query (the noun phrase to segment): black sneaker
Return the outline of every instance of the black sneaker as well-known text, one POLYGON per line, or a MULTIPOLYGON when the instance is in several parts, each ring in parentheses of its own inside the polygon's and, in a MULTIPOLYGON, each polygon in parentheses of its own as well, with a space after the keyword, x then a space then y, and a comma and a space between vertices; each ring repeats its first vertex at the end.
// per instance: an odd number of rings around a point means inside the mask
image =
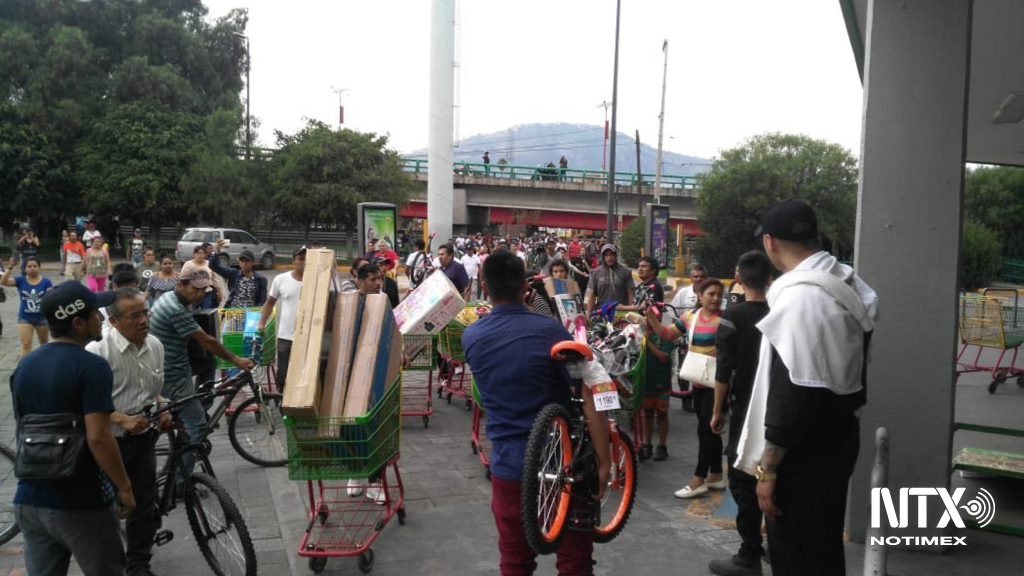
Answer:
POLYGON ((682 398, 682 408, 684 412, 691 413, 695 413, 696 411, 694 405, 692 396, 686 396, 682 398))
POLYGON ((644 444, 641 449, 639 457, 640 461, 644 461, 652 457, 652 444, 644 444))
POLYGON ((759 560, 751 562, 737 554, 728 559, 720 559, 712 560, 709 564, 709 568, 712 573, 721 576, 762 576, 763 571, 759 560))
POLYGON ((659 445, 652 459, 655 461, 663 461, 668 458, 667 447, 663 445, 659 445))

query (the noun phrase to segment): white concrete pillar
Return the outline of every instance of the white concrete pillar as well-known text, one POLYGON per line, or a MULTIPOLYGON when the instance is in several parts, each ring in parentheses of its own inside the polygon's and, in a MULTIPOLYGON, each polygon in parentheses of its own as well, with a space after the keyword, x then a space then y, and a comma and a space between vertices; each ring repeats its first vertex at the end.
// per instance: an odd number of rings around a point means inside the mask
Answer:
MULTIPOLYGON (((868 404, 861 421, 861 451, 851 488, 848 531, 855 541, 862 541, 871 516, 869 487, 875 427, 885 426, 891 435, 890 487, 949 487, 954 393, 953 361, 957 344, 957 289, 965 152, 972 0, 872 0, 868 8, 864 81, 864 110, 856 241, 856 264, 859 274, 879 292, 881 320, 873 337, 872 358, 868 371, 868 404)), ((890 535, 939 535, 935 527, 943 509, 937 498, 928 511, 931 529, 889 531, 890 535)), ((911 518, 916 519, 916 498, 912 498, 911 518)))
POLYGON ((435 248, 452 236, 453 212, 453 133, 455 18, 455 0, 433 0, 431 14, 429 125, 427 214, 429 231, 436 233, 435 248))

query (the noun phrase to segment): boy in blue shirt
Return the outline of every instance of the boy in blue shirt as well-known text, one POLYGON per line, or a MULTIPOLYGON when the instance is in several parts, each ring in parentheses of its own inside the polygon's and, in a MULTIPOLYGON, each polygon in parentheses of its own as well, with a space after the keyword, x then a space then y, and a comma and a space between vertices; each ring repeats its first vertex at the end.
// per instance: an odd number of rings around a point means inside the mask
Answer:
MULTIPOLYGON (((546 404, 567 403, 572 397, 572 382, 563 366, 549 357, 552 346, 570 338, 565 328, 551 318, 535 314, 524 305, 524 297, 527 287, 524 268, 520 259, 508 250, 498 250, 487 258, 483 266, 484 281, 493 305, 491 312, 465 329, 462 342, 467 361, 473 370, 483 406, 488 415, 487 433, 491 441, 492 509, 499 534, 500 568, 503 576, 532 574, 536 568, 536 554, 525 540, 521 499, 522 472, 527 440, 536 416, 546 404)), ((593 533, 568 531, 558 551, 557 567, 560 574, 593 575, 593 533)), ((590 390, 584 385, 582 393, 584 408, 598 460, 599 482, 599 499, 607 483, 610 467, 609 433, 607 419, 596 411, 590 390)))

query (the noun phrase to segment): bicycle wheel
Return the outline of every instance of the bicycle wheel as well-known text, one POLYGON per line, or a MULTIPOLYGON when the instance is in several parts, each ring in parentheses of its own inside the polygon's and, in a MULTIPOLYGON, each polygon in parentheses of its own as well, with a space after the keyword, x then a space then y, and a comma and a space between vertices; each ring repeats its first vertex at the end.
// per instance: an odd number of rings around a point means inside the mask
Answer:
POLYGON ((14 473, 15 469, 15 451, 5 444, 0 444, 0 545, 9 541, 21 531, 15 519, 13 501, 18 481, 14 473))
POLYGON ((572 446, 569 427, 569 412, 561 405, 549 405, 542 409, 534 422, 527 445, 523 471, 522 494, 523 521, 526 540, 538 554, 550 554, 557 549, 566 527, 571 498, 569 485, 564 480, 572 461, 572 446))
POLYGON ((617 537, 624 527, 630 515, 635 499, 637 484, 637 456, 629 436, 620 431, 611 435, 611 449, 612 465, 608 485, 601 503, 601 524, 594 528, 594 540, 598 543, 607 543, 617 537))
POLYGON ((210 496, 201 499, 193 489, 186 494, 186 509, 188 520, 201 552, 216 576, 257 576, 257 563, 254 547, 243 518, 227 492, 214 478, 199 472, 193 472, 191 478, 193 486, 204 486, 210 491, 210 496))
POLYGON ((262 396, 263 402, 259 402, 259 398, 255 396, 248 398, 236 407, 229 420, 228 435, 231 444, 238 454, 248 461, 258 465, 267 467, 282 466, 287 463, 287 451, 285 439, 285 431, 281 409, 283 399, 281 394, 264 392, 262 396))

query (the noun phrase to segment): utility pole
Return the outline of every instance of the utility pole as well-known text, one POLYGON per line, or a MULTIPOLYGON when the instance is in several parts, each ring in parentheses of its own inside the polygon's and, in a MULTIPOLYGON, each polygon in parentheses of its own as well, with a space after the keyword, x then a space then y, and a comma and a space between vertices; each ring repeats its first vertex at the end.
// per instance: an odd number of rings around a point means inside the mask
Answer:
POLYGON ((658 141, 654 190, 654 204, 660 204, 660 192, 662 169, 663 135, 667 74, 667 66, 668 42, 666 38, 663 43, 664 64, 662 94, 661 103, 661 107, 659 115, 659 126, 658 141))
POLYGON ((613 79, 611 130, 609 162, 606 233, 608 242, 613 242, 613 216, 615 185, 616 134, 618 104, 617 97, 619 50, 619 40, 621 5, 621 0, 617 0, 616 8, 615 47, 614 56, 613 79))
POLYGON ((637 129, 635 132, 636 158, 637 184, 638 208, 637 219, 643 215, 643 194, 642 190, 643 182, 641 166, 641 145, 639 133, 637 129))

